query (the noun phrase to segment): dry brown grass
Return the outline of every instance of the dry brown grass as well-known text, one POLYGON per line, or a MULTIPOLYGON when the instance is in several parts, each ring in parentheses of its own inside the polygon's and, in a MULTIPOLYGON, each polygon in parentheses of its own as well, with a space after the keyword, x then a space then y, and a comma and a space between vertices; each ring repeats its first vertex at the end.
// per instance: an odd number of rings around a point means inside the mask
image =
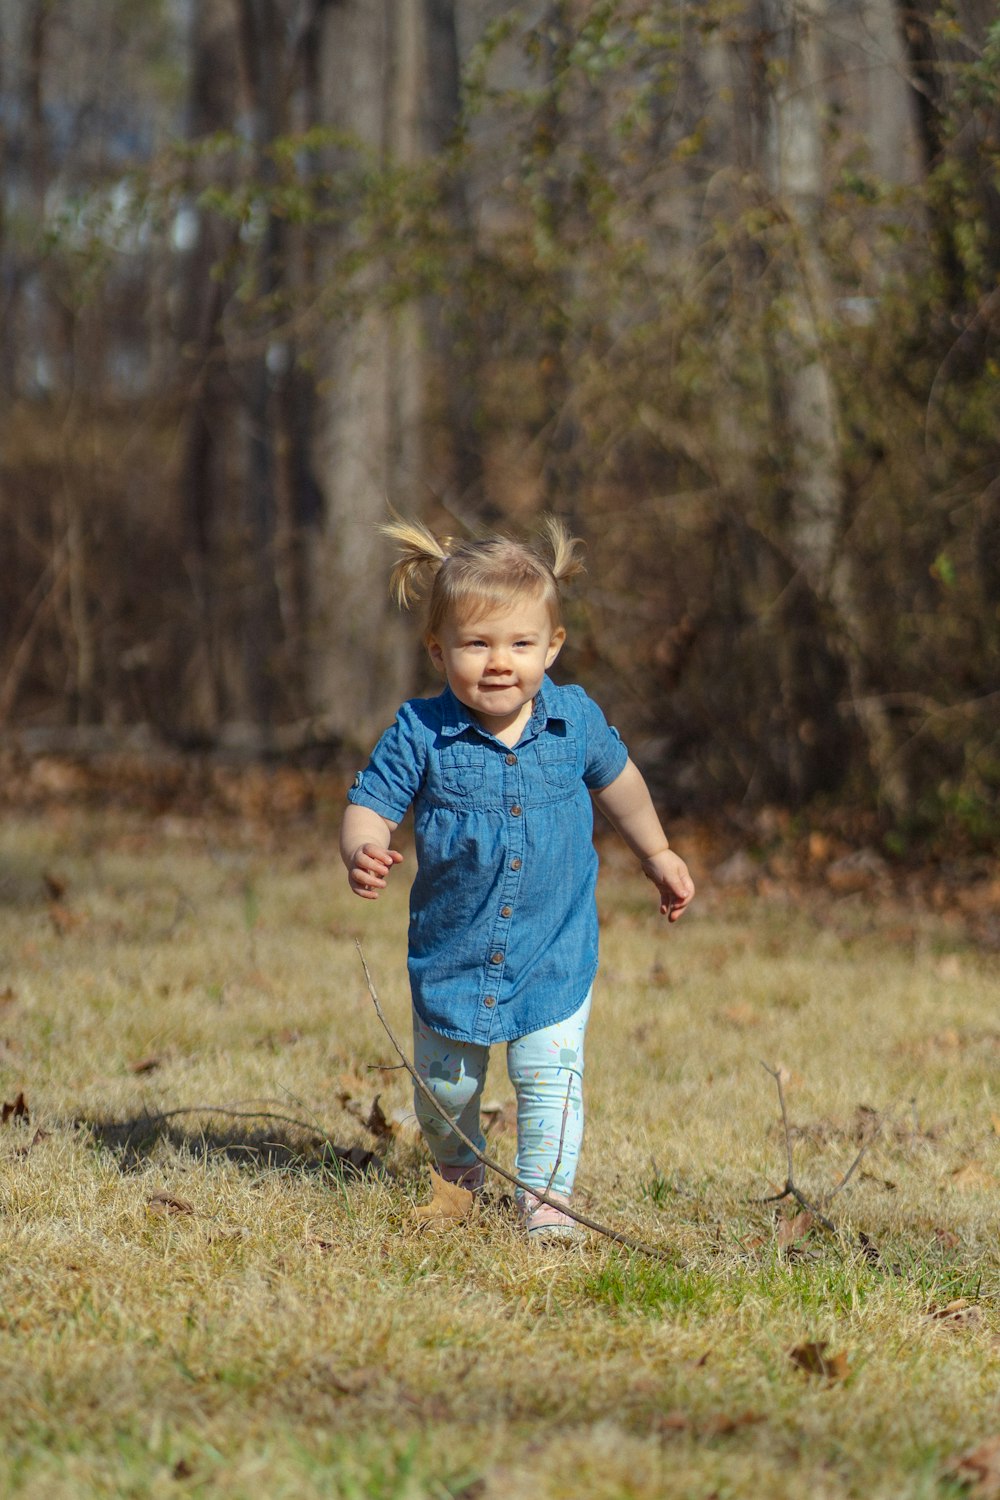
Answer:
MULTIPOLYGON (((0 1495, 65 1500, 93 1496, 542 1500, 677 1496, 938 1497, 958 1492, 947 1475, 954 1456, 1000 1430, 996 1226, 1000 1040, 994 958, 966 943, 959 929, 866 901, 711 893, 669 934, 654 913, 651 892, 613 852, 602 885, 603 967, 589 1042, 588 1131, 578 1188, 585 1209, 671 1251, 664 1264, 624 1254, 595 1236, 580 1251, 533 1253, 518 1238, 501 1184, 478 1219, 438 1237, 419 1232, 412 1206, 428 1193, 424 1155, 408 1129, 379 1142, 360 1121, 377 1092, 388 1117, 407 1114, 409 1083, 399 1071, 368 1071, 394 1061, 369 1001, 353 941, 360 934, 392 1024, 406 1038, 404 890, 371 907, 350 897, 334 857, 332 828, 287 831, 73 812, 7 820, 0 838, 0 1099, 25 1095, 31 1118, 0 1125, 0 1495), (752 1201, 782 1184, 785 1158, 774 1089, 758 1059, 786 1067, 798 1180, 807 1193, 831 1188, 877 1117, 882 1131, 835 1209, 840 1237, 812 1232, 790 1258, 778 1244, 774 1211, 752 1201), (797 1369, 788 1351, 816 1339, 846 1358, 846 1378, 824 1380, 797 1369), (385 1156, 385 1171, 346 1176, 322 1141, 385 1156), (304 1124, 194 1112, 156 1121, 157 1112, 201 1105, 289 1116, 304 1124), (860 1230, 879 1248, 875 1263, 858 1250, 860 1230)), ((488 1093, 502 1101, 509 1089, 499 1057, 488 1093)), ((491 1146, 509 1163, 512 1139, 500 1133, 491 1146)))

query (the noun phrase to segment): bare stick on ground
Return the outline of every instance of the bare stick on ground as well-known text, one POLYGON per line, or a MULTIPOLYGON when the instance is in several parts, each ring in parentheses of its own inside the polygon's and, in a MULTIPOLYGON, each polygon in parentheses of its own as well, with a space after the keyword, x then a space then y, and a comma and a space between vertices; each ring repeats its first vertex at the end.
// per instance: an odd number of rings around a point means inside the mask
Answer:
MULTIPOLYGON (((781 1113, 786 1153, 787 1174, 784 1187, 779 1193, 757 1200, 762 1203, 774 1203, 792 1197, 807 1211, 813 1215, 816 1221, 831 1233, 838 1233, 837 1226, 817 1205, 807 1198, 795 1182, 791 1134, 780 1069, 772 1067, 762 1062, 762 1066, 775 1080, 781 1113)), ((870 1136, 863 1143, 852 1163, 838 1184, 824 1200, 828 1204, 846 1186, 868 1149, 874 1136, 870 1136)))
POLYGON ((483 1165, 522 1191, 532 1193, 538 1201, 553 1206, 581 1225, 631 1250, 657 1259, 672 1261, 674 1257, 667 1249, 646 1244, 624 1233, 585 1216, 569 1203, 555 1199, 547 1192, 541 1193, 480 1150, 446 1113, 401 1047, 386 1019, 360 942, 356 942, 370 996, 376 1012, 393 1048, 424 1097, 459 1139, 483 1165))

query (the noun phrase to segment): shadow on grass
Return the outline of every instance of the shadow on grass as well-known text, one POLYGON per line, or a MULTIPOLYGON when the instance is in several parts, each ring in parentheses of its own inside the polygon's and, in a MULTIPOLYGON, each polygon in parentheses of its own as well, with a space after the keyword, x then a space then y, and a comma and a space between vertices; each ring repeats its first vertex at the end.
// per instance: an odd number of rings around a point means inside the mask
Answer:
POLYGON ((250 1129, 200 1126, 194 1129, 180 1125, 180 1116, 214 1113, 252 1120, 266 1120, 268 1116, 204 1108, 163 1113, 144 1113, 125 1119, 78 1118, 75 1127, 88 1133, 96 1148, 112 1153, 124 1173, 139 1171, 163 1146, 197 1158, 222 1157, 252 1171, 290 1171, 309 1173, 348 1183, 388 1173, 383 1159, 359 1146, 340 1146, 319 1132, 285 1121, 250 1129))

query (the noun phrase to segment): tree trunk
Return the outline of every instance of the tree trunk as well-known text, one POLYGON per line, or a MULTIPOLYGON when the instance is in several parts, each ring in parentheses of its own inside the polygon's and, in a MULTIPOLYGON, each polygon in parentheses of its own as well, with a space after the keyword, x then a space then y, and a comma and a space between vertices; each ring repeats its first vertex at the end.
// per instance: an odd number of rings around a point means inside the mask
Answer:
MULTIPOLYGON (((313 551, 313 634, 310 672, 313 706, 332 731, 353 743, 365 743, 391 717, 411 683, 412 629, 397 618, 386 593, 389 552, 376 530, 391 503, 412 514, 423 497, 420 423, 423 370, 418 319, 414 309, 388 310, 378 304, 385 271, 373 254, 355 274, 351 290, 361 297, 356 314, 331 330, 326 385, 319 414, 318 471, 325 499, 324 524, 313 551)), ((423 73, 424 13, 420 0, 343 0, 325 10, 322 41, 322 88, 326 124, 351 133, 378 164, 416 159, 423 149, 419 104, 423 73)), ((347 244, 343 241, 332 248, 332 275, 347 244)))
POLYGON ((788 216, 787 242, 779 257, 777 272, 783 315, 774 339, 771 366, 774 402, 783 433, 787 463, 783 484, 788 510, 785 534, 795 574, 788 589, 781 621, 782 684, 792 710, 790 728, 792 777, 803 795, 810 789, 804 762, 809 747, 808 719, 799 720, 812 692, 799 642, 800 590, 804 584, 832 617, 833 647, 842 657, 849 681, 853 710, 879 783, 880 797, 894 817, 907 814, 911 797, 885 708, 870 684, 868 627, 849 552, 840 538, 844 499, 838 398, 825 357, 821 328, 832 319, 832 301, 815 223, 823 189, 821 66, 817 39, 825 20, 826 0, 763 0, 758 12, 763 65, 773 87, 762 81, 760 92, 766 106, 761 140, 763 173, 772 194, 788 216))
MULTIPOLYGON (((215 271, 231 245, 231 233, 202 208, 190 207, 192 246, 185 256, 179 330, 188 400, 184 416, 180 492, 183 548, 194 604, 191 652, 178 709, 178 730, 183 738, 213 737, 241 696, 228 666, 225 550, 222 544, 230 483, 230 456, 236 440, 221 321, 228 290, 215 271)), ((237 41, 231 0, 198 0, 191 23, 190 42, 191 72, 188 133, 194 141, 232 127, 238 108, 237 41)))

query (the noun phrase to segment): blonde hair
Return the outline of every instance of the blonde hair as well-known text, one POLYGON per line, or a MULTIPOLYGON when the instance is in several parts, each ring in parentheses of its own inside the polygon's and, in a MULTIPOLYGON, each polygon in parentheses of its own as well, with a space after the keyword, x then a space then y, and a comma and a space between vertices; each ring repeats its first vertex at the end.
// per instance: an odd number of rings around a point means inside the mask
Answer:
POLYGON ((425 638, 438 635, 446 620, 466 618, 474 607, 502 608, 524 594, 541 596, 555 628, 561 621, 561 588, 564 582, 583 571, 580 541, 571 537, 563 523, 553 516, 545 516, 540 527, 552 557, 545 556, 538 546, 497 535, 483 539, 460 541, 449 537, 438 538, 424 524, 395 515, 379 529, 397 544, 399 554, 390 576, 390 593, 401 608, 410 609, 428 593, 425 638))

